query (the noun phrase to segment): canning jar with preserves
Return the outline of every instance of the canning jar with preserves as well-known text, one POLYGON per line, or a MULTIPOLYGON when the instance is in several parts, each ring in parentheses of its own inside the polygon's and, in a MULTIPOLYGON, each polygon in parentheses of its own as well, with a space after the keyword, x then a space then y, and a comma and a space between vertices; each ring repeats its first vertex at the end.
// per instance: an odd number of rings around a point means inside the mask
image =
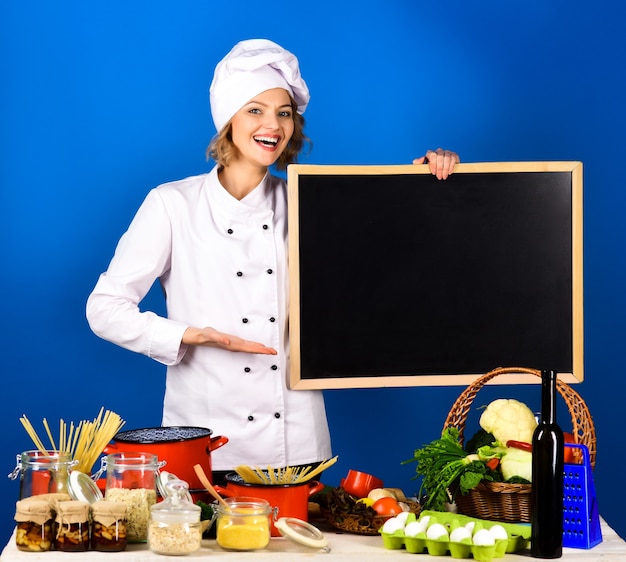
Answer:
POLYGON ((15 519, 16 523, 16 545, 19 550, 33 552, 41 552, 50 550, 52 545, 53 531, 53 523, 52 510, 48 501, 44 500, 36 501, 27 501, 23 500, 16 503, 15 519))
POLYGON ((125 550, 127 543, 126 516, 127 508, 124 503, 103 500, 99 500, 91 505, 92 518, 91 535, 91 546, 92 550, 104 552, 116 552, 125 550))
POLYGON ((80 552, 88 550, 89 544, 89 521, 90 505, 85 502, 73 500, 60 502, 59 501, 56 516, 54 545, 56 550, 70 552, 80 552))

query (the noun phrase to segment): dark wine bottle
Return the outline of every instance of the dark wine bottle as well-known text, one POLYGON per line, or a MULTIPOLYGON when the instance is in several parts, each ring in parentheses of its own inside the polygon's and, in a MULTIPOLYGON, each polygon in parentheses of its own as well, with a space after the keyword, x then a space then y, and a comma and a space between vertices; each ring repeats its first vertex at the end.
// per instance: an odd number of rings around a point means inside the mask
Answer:
POLYGON ((541 402, 541 418, 533 435, 532 446, 532 496, 531 545, 531 557, 547 559, 562 557, 563 525, 564 435, 556 420, 557 374, 551 370, 542 370, 541 402))

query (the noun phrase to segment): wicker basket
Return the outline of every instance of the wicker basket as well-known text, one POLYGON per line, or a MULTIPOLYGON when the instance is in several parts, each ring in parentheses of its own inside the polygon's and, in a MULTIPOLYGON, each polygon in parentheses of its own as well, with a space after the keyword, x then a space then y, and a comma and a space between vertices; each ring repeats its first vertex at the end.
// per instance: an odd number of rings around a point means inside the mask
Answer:
MULTIPOLYGON (((488 520, 507 522, 531 522, 531 484, 513 484, 490 482, 483 482, 466 494, 456 494, 455 501, 459 513, 488 520)), ((595 466, 596 450, 596 435, 594 425, 589 411, 581 396, 565 382, 557 379, 557 390, 564 400, 570 413, 572 422, 572 432, 575 442, 586 446, 589 451, 591 466, 595 466)), ((473 402, 479 390, 495 377, 508 374, 531 374, 541 378, 540 370, 515 367, 495 369, 479 378, 464 390, 453 405, 444 424, 444 428, 452 426, 459 430, 461 442, 463 442, 465 425, 473 402)))
MULTIPOLYGON (((341 531, 356 534, 374 536, 380 534, 380 530, 384 524, 391 516, 374 515, 368 516, 361 514, 345 513, 333 512, 327 509, 321 509, 321 512, 324 516, 327 522, 334 528, 341 531)), ((419 515, 421 508, 420 503, 409 500, 403 500, 403 503, 407 504, 410 512, 419 515)))

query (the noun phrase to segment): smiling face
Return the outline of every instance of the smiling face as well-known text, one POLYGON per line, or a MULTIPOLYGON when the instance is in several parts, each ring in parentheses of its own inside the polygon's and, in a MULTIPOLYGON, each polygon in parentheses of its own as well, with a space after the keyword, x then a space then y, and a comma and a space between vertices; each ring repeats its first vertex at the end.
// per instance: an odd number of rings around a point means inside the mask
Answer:
POLYGON ((232 127, 232 141, 238 151, 235 161, 254 165, 266 168, 275 163, 289 142, 294 132, 294 111, 291 104, 291 99, 286 90, 279 88, 263 91, 247 103, 234 115, 231 121, 232 127))

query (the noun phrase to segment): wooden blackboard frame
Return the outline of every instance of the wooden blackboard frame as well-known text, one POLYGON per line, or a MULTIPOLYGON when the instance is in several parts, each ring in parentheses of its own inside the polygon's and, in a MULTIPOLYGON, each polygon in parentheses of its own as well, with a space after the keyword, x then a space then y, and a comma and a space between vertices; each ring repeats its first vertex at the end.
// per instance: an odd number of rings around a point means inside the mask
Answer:
MULTIPOLYGON (((346 375, 340 374, 319 376, 306 372, 301 335, 308 319, 302 315, 301 301, 306 300, 301 293, 301 270, 309 257, 301 252, 301 238, 317 235, 303 231, 302 214, 308 212, 301 205, 303 183, 313 181, 322 186, 327 178, 349 176, 355 182, 362 182, 365 177, 389 176, 385 182, 408 175, 430 176, 428 167, 423 165, 340 166, 314 165, 291 165, 288 169, 290 311, 290 342, 291 350, 289 387, 296 390, 317 389, 468 385, 492 368, 501 367, 554 368, 550 366, 517 364, 511 365, 493 365, 478 372, 421 373, 411 374, 391 372, 373 376, 346 375)), ((571 181, 571 254, 571 322, 563 338, 571 334, 571 368, 567 372, 559 371, 560 379, 570 383, 583 382, 583 179, 581 162, 493 162, 459 164, 448 182, 454 178, 456 182, 477 178, 476 174, 495 174, 484 179, 511 178, 507 174, 523 174, 516 177, 525 185, 535 178, 543 179, 542 174, 557 173, 571 181)), ((537 377, 521 373, 499 378, 499 384, 536 384, 537 377)), ((324 256, 333 256, 350 249, 341 247, 340 241, 324 249, 324 256)), ((324 206, 324 213, 343 213, 333 202, 324 206)), ((313 189, 307 188, 307 197, 318 197, 313 189)), ((438 187, 444 191, 451 183, 442 182, 438 187)), ((386 197, 380 197, 377 204, 385 205, 386 197)), ((315 336, 323 339, 326 334, 320 333, 315 336)))

